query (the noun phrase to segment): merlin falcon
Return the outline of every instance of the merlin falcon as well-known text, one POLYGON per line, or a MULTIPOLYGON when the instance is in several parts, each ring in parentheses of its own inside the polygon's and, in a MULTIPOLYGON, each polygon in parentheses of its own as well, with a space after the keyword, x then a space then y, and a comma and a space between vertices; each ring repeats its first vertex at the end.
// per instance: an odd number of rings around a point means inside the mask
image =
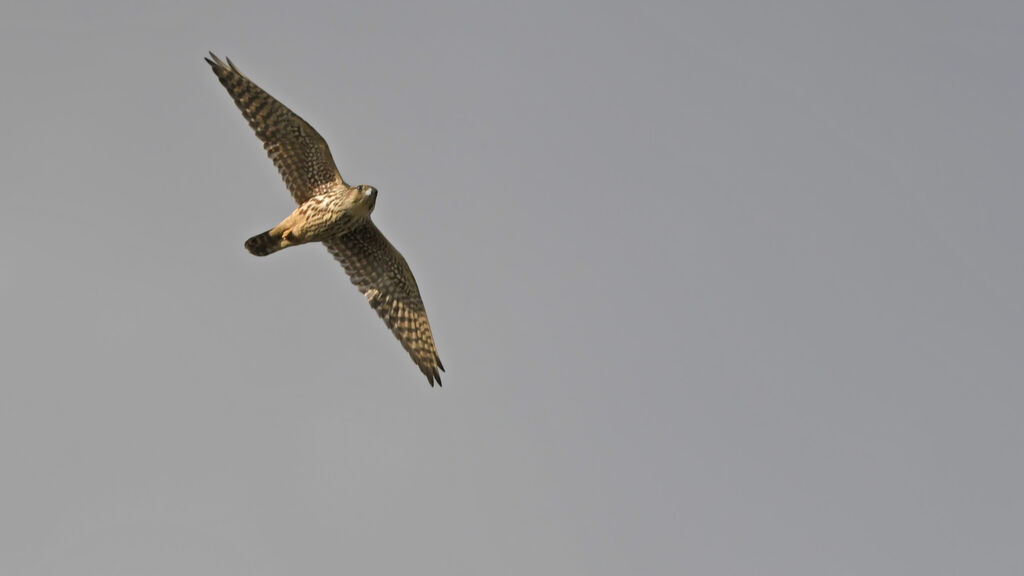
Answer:
POLYGON ((351 280, 397 338, 430 383, 441 385, 440 372, 444 370, 438 355, 424 306, 414 277, 404 258, 370 220, 379 193, 374 187, 366 185, 350 186, 344 181, 335 164, 325 140, 306 122, 243 75, 229 58, 224 62, 212 53, 206 61, 241 111, 280 173, 298 208, 275 227, 246 241, 244 246, 254 255, 265 256, 290 246, 320 241, 345 270, 351 280))

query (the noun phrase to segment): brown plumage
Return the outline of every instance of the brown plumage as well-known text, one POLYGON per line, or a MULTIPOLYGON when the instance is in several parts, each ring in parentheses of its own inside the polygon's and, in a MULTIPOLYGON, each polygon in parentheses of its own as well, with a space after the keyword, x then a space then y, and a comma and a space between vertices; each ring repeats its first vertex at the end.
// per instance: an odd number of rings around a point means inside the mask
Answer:
POLYGON ((370 217, 376 202, 377 190, 370 186, 349 186, 341 177, 324 139, 307 123, 243 75, 229 59, 225 63, 211 53, 206 60, 261 141, 299 207, 277 226, 246 241, 245 246, 253 255, 264 256, 293 245, 321 241, 344 268, 352 281, 398 339, 431 384, 441 384, 440 371, 445 371, 438 355, 424 306, 414 277, 404 258, 374 225, 370 217))

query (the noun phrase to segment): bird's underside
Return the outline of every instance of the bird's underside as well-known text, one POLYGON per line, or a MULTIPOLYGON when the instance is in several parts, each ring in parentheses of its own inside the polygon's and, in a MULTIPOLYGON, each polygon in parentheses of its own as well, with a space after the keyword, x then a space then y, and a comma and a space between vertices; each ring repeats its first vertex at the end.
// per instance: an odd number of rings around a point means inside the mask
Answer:
POLYGON ((325 141, 311 126, 244 76, 228 58, 226 63, 211 53, 206 60, 261 141, 299 207, 279 225, 248 240, 245 247, 255 255, 266 255, 289 246, 311 242, 322 242, 344 268, 351 280, 398 339, 431 384, 441 384, 440 372, 444 370, 438 355, 423 303, 414 277, 406 261, 375 226, 370 217, 378 192, 370 186, 350 186, 344 181, 335 165, 325 141))

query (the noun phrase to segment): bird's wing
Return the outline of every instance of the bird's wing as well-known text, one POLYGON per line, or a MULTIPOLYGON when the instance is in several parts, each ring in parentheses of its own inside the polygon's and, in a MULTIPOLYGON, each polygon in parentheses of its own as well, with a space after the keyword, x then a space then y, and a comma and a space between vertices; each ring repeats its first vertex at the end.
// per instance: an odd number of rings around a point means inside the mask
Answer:
POLYGON ((243 75, 228 58, 226 63, 210 52, 210 58, 205 58, 221 83, 227 90, 257 136, 263 143, 268 155, 278 169, 286 185, 296 202, 300 205, 313 196, 336 189, 339 185, 347 188, 333 160, 326 141, 306 122, 243 75))
POLYGON ((369 303, 395 335, 431 384, 441 384, 439 371, 445 371, 438 355, 424 306, 414 277, 404 258, 390 243, 371 221, 346 234, 324 242, 330 252, 342 265, 353 283, 367 298, 369 303))

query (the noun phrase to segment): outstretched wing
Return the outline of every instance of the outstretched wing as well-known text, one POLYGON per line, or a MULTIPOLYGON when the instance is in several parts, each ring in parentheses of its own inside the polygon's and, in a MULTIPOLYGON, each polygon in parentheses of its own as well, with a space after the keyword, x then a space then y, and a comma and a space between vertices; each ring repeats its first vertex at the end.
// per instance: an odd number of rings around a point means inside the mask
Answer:
POLYGON ((263 142, 268 155, 278 169, 288 189, 296 202, 300 205, 313 196, 330 191, 340 186, 348 187, 340 175, 325 141, 310 125, 243 75, 228 58, 226 64, 211 52, 210 57, 205 59, 228 92, 259 139, 263 142))
POLYGON ((344 267, 351 280, 367 298, 370 304, 391 330, 433 386, 435 380, 441 386, 440 372, 444 370, 438 355, 424 306, 414 277, 404 258, 388 241, 371 221, 354 230, 324 243, 330 252, 344 267))

